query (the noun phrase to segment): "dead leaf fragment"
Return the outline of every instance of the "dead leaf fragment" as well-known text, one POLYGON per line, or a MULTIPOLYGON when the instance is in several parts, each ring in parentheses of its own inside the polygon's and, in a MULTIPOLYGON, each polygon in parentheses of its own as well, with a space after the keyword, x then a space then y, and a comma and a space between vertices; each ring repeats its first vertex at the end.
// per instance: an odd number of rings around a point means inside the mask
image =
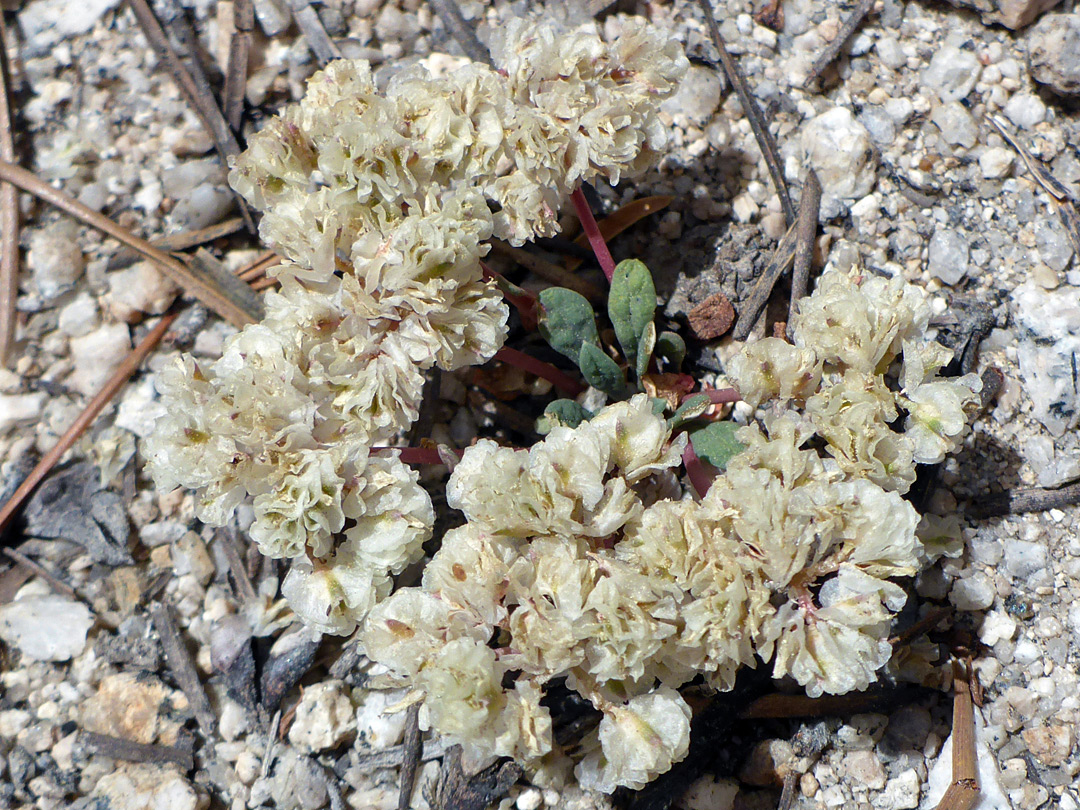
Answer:
POLYGON ((707 298, 695 307, 688 313, 689 325, 694 336, 698 339, 704 341, 712 340, 723 335, 731 328, 735 318, 735 312, 733 306, 725 295, 721 293, 715 293, 707 298))

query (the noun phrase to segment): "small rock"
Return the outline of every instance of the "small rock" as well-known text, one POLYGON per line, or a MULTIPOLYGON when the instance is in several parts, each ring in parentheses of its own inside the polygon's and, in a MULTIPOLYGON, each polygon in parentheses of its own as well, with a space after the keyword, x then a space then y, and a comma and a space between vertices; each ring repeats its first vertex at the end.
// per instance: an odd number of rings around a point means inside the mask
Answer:
POLYGON ((190 196, 198 186, 208 183, 221 186, 227 182, 225 170, 218 158, 208 158, 197 160, 189 160, 179 163, 174 167, 163 172, 161 181, 163 193, 174 200, 181 200, 190 196))
POLYGON ((375 32, 379 39, 385 42, 401 42, 415 39, 421 32, 420 26, 415 14, 403 12, 394 5, 388 4, 383 7, 375 23, 375 32))
POLYGON ((991 580, 984 573, 978 572, 958 579, 954 582, 949 595, 950 602, 959 610, 974 611, 985 610, 993 604, 996 592, 995 588, 991 580))
POLYGON ((97 304, 93 297, 86 292, 82 292, 60 310, 58 325, 59 329, 70 337, 82 337, 97 328, 99 324, 99 312, 97 304))
MULTIPOLYGON (((91 798, 102 800, 107 810, 205 810, 209 805, 209 798, 199 792, 181 773, 176 765, 158 765, 120 763, 115 772, 108 774, 100 779, 91 794, 91 798)), ((91 803, 88 807, 99 808, 101 803, 91 803)))
POLYGON ((896 137, 896 126, 893 118, 884 107, 876 105, 866 105, 859 116, 859 120, 866 128, 872 140, 881 147, 886 147, 892 144, 896 137))
POLYGON ((734 806, 735 798, 739 791, 739 784, 733 780, 720 778, 710 775, 698 779, 690 785, 680 802, 680 806, 688 810, 731 810, 734 806))
POLYGON ((1011 172, 1014 161, 1014 154, 1012 150, 1002 147, 991 147, 983 152, 978 159, 983 178, 994 179, 1006 177, 1011 172))
POLYGON ((34 231, 30 237, 27 265, 32 274, 39 293, 44 300, 51 301, 68 289, 80 278, 85 268, 83 253, 77 241, 78 229, 73 221, 65 219, 34 231))
POLYGON ((1003 111, 1007 118, 1016 126, 1021 129, 1032 129, 1045 120, 1047 111, 1045 104, 1038 96, 1030 93, 1017 93, 1012 96, 1006 104, 1003 111))
POLYGON ((1073 734, 1071 726, 1060 724, 1050 725, 1024 730, 1021 735, 1029 750, 1040 762, 1048 767, 1058 767, 1062 765, 1071 752, 1073 744, 1073 734))
POLYGON ((823 189, 821 209, 821 219, 828 220, 840 215, 847 210, 851 202, 868 195, 876 183, 877 157, 872 147, 867 129, 855 119, 850 110, 843 107, 835 107, 817 116, 806 125, 800 139, 804 162, 809 164, 817 173, 823 189))
POLYGON ((74 36, 87 33, 104 14, 120 4, 120 0, 86 0, 73 4, 68 0, 42 0, 21 8, 18 14, 19 26, 29 50, 26 57, 48 53, 54 45, 74 36))
POLYGON ((889 718, 889 723, 886 733, 886 737, 896 749, 901 750, 909 749, 922 750, 932 727, 932 719, 928 710, 924 707, 912 705, 896 710, 889 718))
POLYGON ((528 788, 520 793, 515 802, 515 807, 519 810, 538 810, 543 802, 543 793, 537 788, 528 788))
POLYGON ((843 773, 858 784, 864 785, 872 790, 879 790, 885 787, 887 778, 885 770, 876 752, 869 750, 851 752, 845 755, 842 762, 843 773))
POLYGON ((179 292, 178 286, 168 279, 149 262, 137 262, 131 266, 108 275, 109 291, 105 297, 105 303, 113 317, 121 321, 132 323, 141 320, 144 314, 162 314, 167 310, 179 292))
POLYGON ((712 117, 720 105, 723 84, 718 72, 713 69, 698 65, 692 65, 679 85, 675 95, 663 102, 660 109, 673 115, 680 114, 685 115, 689 121, 699 126, 704 126, 712 117))
POLYGON ((406 712, 402 711, 387 713, 385 709, 403 700, 408 690, 370 690, 363 693, 362 701, 356 711, 356 725, 359 738, 373 750, 381 750, 398 744, 403 738, 406 720, 406 712))
POLYGON ((980 629, 980 639, 986 646, 991 647, 998 643, 998 641, 1012 639, 1017 629, 1017 622, 1003 611, 995 610, 987 614, 980 629))
POLYGON ((1048 559, 1048 554, 1046 546, 1040 543, 1017 540, 1005 540, 1004 547, 1005 569, 1013 578, 1023 581, 1028 581, 1035 575, 1043 572, 1047 565, 1048 559))
POLYGON ((296 709, 295 718, 289 730, 289 741, 301 751, 317 752, 337 747, 356 732, 356 720, 352 703, 346 693, 348 689, 342 681, 328 680, 307 688, 296 709))
POLYGON ((67 385, 85 396, 91 396, 99 391, 109 377, 125 359, 131 348, 129 328, 126 324, 118 323, 103 326, 88 334, 70 341, 70 349, 74 370, 67 379, 67 385))
POLYGON ((215 566, 201 537, 195 532, 189 531, 172 545, 171 559, 173 563, 174 575, 178 577, 188 574, 193 575, 200 584, 205 587, 213 576, 215 572, 215 566))
POLYGON ((881 810, 912 810, 918 806, 920 794, 920 779, 915 769, 907 769, 886 783, 884 790, 875 804, 881 810))
POLYGON ((152 433, 156 420, 166 413, 166 408, 158 398, 152 377, 146 377, 136 383, 128 385, 122 394, 114 425, 128 431, 144 440, 152 433))
POLYGON ((268 38, 273 38, 287 29, 292 21, 287 3, 282 0, 254 0, 254 10, 256 18, 261 28, 268 38))
POLYGON ((167 217, 167 223, 170 231, 196 230, 216 224, 224 219, 235 207, 235 198, 227 187, 207 182, 198 186, 186 197, 180 200, 167 217))
POLYGON ((974 119, 965 107, 959 101, 935 105, 930 118, 939 129, 945 141, 953 145, 969 148, 973 147, 978 141, 978 129, 974 119))
POLYGON ((67 661, 81 654, 86 646, 87 634, 95 619, 84 604, 56 594, 27 595, 0 607, 0 637, 7 643, 16 647, 28 658, 41 661, 67 661))
POLYGON ((80 710, 80 724, 87 730, 146 744, 157 742, 174 744, 181 722, 171 716, 177 696, 157 678, 145 673, 122 672, 104 677, 98 687, 97 692, 82 703, 80 710))
POLYGON ((878 56, 883 64, 887 67, 893 70, 898 70, 906 64, 906 57, 898 40, 893 37, 883 37, 877 40, 875 47, 878 56))
POLYGON ((969 245, 966 237, 958 231, 946 228, 936 228, 930 242, 928 256, 928 269, 931 274, 950 286, 958 283, 966 275, 969 259, 969 245))
POLYGON ((1036 81, 1063 95, 1080 95, 1080 13, 1052 13, 1041 18, 1024 36, 1027 47, 1029 72, 1036 81))
POLYGON ((755 746, 740 773, 740 778, 744 783, 762 787, 782 784, 787 767, 794 758, 794 752, 790 743, 785 740, 772 739, 762 741, 755 746))
POLYGON ((49 396, 44 392, 36 392, 23 394, 0 395, 0 434, 4 434, 13 427, 39 419, 49 396))
POLYGON ((978 58, 972 51, 960 47, 951 37, 945 44, 934 52, 929 64, 923 71, 921 77, 922 85, 935 92, 939 99, 946 104, 963 100, 969 94, 976 84, 981 68, 978 58))
POLYGON ((1040 257, 1045 264, 1055 271, 1060 272, 1065 271, 1072 259, 1074 251, 1071 241, 1058 219, 1054 217, 1040 220, 1035 223, 1035 238, 1040 257))
POLYGON ((1032 401, 1034 417, 1040 421, 1054 437, 1060 437, 1080 424, 1080 394, 1075 383, 1075 357, 1080 355, 1080 299, 1072 287, 1064 287, 1054 290, 1045 290, 1033 281, 1026 281, 1012 292, 1012 309, 1020 337, 1017 353, 1026 393, 1032 401))
POLYGON ((953 6, 972 8, 980 12, 983 22, 988 25, 1000 24, 1014 30, 1022 28, 1030 24, 1041 14, 1057 5, 1061 0, 948 0, 953 6))

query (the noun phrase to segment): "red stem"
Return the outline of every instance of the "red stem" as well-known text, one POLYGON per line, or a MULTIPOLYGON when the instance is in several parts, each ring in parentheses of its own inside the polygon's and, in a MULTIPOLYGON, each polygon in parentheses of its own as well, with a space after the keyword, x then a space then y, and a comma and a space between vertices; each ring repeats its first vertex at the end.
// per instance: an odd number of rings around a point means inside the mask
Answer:
POLYGON ((714 476, 710 474, 705 465, 697 455, 693 448, 692 442, 688 441, 683 453, 683 463, 691 483, 700 498, 704 498, 711 486, 714 476))
POLYGON ((537 315, 538 299, 536 295, 523 290, 507 280, 504 276, 488 267, 485 263, 481 262, 483 277, 487 280, 495 280, 504 298, 517 309, 524 328, 529 331, 535 331, 537 327, 537 315), (521 290, 522 294, 517 294, 513 290, 521 290))
MULTIPOLYGON (((444 463, 437 449, 421 447, 401 447, 375 446, 370 448, 369 453, 373 454, 382 451, 398 451, 401 462, 411 464, 432 464, 439 465, 444 463)), ((459 456, 463 453, 459 450, 451 450, 459 456)))
POLYGON ((614 274, 615 266, 614 261, 583 193, 580 185, 571 196, 575 209, 592 248, 607 279, 611 283, 614 274))
POLYGON ((554 366, 517 350, 505 347, 494 354, 496 359, 524 370, 550 382, 564 393, 571 397, 576 397, 585 390, 584 386, 554 366))

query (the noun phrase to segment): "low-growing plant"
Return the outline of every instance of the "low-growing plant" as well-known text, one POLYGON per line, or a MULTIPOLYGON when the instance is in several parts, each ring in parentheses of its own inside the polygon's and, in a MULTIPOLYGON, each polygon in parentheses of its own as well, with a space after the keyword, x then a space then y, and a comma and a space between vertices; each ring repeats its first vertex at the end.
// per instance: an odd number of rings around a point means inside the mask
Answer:
POLYGON ((917 512, 904 498, 919 463, 938 463, 962 438, 979 380, 937 375, 952 354, 927 336, 929 308, 922 292, 901 280, 827 268, 792 322, 792 342, 772 337, 744 345, 726 365, 736 391, 705 389, 681 368, 687 348, 677 333, 657 328, 655 282, 643 262, 628 259, 613 268, 605 313, 617 345, 606 345, 589 300, 566 288, 546 288, 536 302, 480 265, 492 235, 515 243, 555 233, 557 209, 584 181, 632 177, 656 162, 665 142, 657 104, 673 91, 687 64, 679 49, 644 24, 609 44, 591 26, 565 31, 548 22, 517 21, 503 29, 492 49, 499 71, 475 64, 438 79, 411 67, 379 91, 365 62, 338 61, 311 79, 306 98, 271 122, 234 164, 230 182, 263 214, 261 234, 288 259, 277 271, 282 291, 268 295, 266 319, 229 339, 220 360, 205 369, 188 356, 161 374, 158 385, 170 408, 148 445, 156 485, 196 489, 200 519, 222 525, 244 499, 254 504, 252 537, 264 553, 292 561, 281 590, 298 616, 319 632, 358 635, 365 651, 422 702, 421 723, 460 744, 474 757, 512 756, 537 784, 558 784, 572 771, 581 785, 599 790, 641 786, 687 754, 692 711, 679 690, 694 681, 729 690, 741 668, 770 664, 774 678, 792 677, 811 696, 866 688, 890 659, 889 623, 907 598, 895 580, 918 573, 949 548, 935 527, 922 543, 917 512), (422 559, 435 522, 430 496, 397 454, 372 454, 416 421, 426 369, 451 371, 492 359, 505 339, 508 313, 502 294, 535 317, 541 333, 610 403, 590 412, 581 398, 551 401, 538 426, 545 438, 528 448, 504 447, 485 437, 464 450, 446 485, 446 499, 467 521, 442 536, 417 585, 398 588, 395 577, 422 559), (545 694, 555 682, 577 692, 600 712, 598 726, 571 748, 556 742, 545 694), (742 423, 717 418, 719 405, 742 396, 742 423))

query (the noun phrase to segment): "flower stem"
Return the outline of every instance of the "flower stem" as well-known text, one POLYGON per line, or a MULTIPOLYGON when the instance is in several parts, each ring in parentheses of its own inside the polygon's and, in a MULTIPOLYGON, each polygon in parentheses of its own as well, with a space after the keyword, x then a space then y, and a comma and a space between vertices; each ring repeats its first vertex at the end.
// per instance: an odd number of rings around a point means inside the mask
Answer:
MULTIPOLYGON (((438 449, 425 447, 404 447, 374 446, 369 449, 370 455, 382 451, 397 451, 401 462, 409 464, 429 464, 440 465, 445 463, 439 453, 438 449)), ((459 456, 463 453, 459 450, 449 450, 459 456)))
POLYGON ((526 371, 550 382, 561 391, 571 397, 576 397, 585 390, 584 386, 554 366, 517 350, 503 346, 493 357, 498 360, 526 371))
POLYGON ((733 388, 727 388, 725 389, 708 389, 696 392, 687 393, 682 396, 681 402, 685 402, 689 398, 703 394, 707 395, 713 404, 720 404, 737 402, 741 400, 741 396, 737 390, 733 388))
POLYGON ((576 212, 599 263, 610 284, 614 274, 615 264, 580 186, 570 195, 576 212))
POLYGON ((523 326, 528 331, 536 331, 537 327, 538 296, 512 283, 499 273, 488 267, 485 263, 481 262, 483 277, 487 280, 493 280, 496 284, 506 301, 517 309, 523 326))
POLYGON ((714 476, 710 474, 705 465, 694 451, 692 443, 688 441, 683 453, 683 463, 691 483, 700 498, 704 498, 711 486, 714 476))

